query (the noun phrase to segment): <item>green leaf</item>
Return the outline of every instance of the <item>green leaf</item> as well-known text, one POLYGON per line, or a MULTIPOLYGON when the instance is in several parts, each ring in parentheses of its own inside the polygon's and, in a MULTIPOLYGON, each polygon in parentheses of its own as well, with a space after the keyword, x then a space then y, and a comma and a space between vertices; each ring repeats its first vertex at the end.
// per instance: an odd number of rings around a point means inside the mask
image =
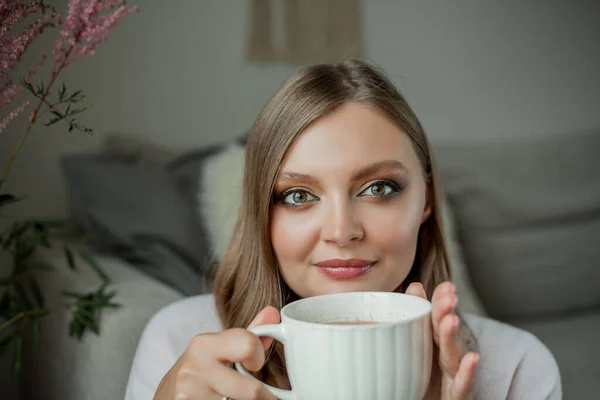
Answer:
POLYGON ((0 300, 0 316, 1 316, 5 319, 10 319, 11 303, 11 294, 9 290, 7 289, 2 296, 0 300))
POLYGON ((47 227, 39 222, 40 221, 32 221, 34 230, 36 234, 36 237, 40 244, 46 248, 50 248, 51 246, 49 239, 49 231, 47 227))
POLYGON ((82 306, 78 308, 76 312, 79 316, 80 317, 82 322, 88 323, 92 321, 94 321, 94 317, 93 313, 84 306, 82 306))
POLYGON ((68 116, 72 116, 83 112, 91 108, 91 104, 87 104, 82 107, 75 109, 67 113, 68 116))
POLYGON ((100 329, 98 324, 96 320, 95 319, 91 321, 90 320, 89 329, 90 329, 97 335, 101 334, 100 333, 100 329))
POLYGON ((71 95, 68 100, 69 102, 76 103, 85 99, 86 99, 85 95, 83 95, 82 90, 78 90, 72 94, 71 95))
POLYGON ((39 322, 37 320, 32 321, 33 337, 34 345, 36 350, 39 350, 41 346, 41 330, 39 322))
POLYGON ((73 128, 85 133, 93 134, 93 130, 90 128, 89 128, 77 123, 74 123, 72 124, 73 128))
POLYGON ((37 281, 34 276, 31 276, 29 280, 29 284, 31 291, 33 294, 36 304, 39 308, 44 308, 45 304, 45 300, 39 285, 37 281))
POLYGON ((80 299, 84 297, 82 294, 75 292, 64 290, 63 289, 62 293, 64 296, 73 298, 78 299, 80 299))
POLYGON ((46 233, 47 229, 46 226, 45 226, 38 221, 34 221, 31 221, 35 230, 40 233, 46 233))
POLYGON ((3 248, 9 248, 15 240, 21 237, 30 226, 30 221, 20 222, 14 222, 11 227, 10 232, 7 238, 3 242, 3 248))
POLYGON ((20 282, 15 282, 14 284, 15 292, 17 296, 17 300, 21 305, 24 310, 28 310, 32 309, 32 304, 28 297, 26 292, 24 288, 20 282))
POLYGON ((66 91, 66 87, 63 81, 60 89, 59 92, 59 100, 61 103, 64 99, 64 98, 66 91))
POLYGON ((67 220, 63 219, 43 219, 41 220, 35 220, 35 223, 49 229, 64 229, 68 227, 69 223, 67 220))
POLYGON ((54 266, 48 263, 39 261, 35 261, 35 262, 30 263, 30 267, 36 269, 44 270, 48 271, 53 270, 56 268, 54 266))
POLYGON ((54 110, 49 111, 54 115, 60 118, 64 118, 66 116, 61 113, 55 110, 54 110))
POLYGON ((22 338, 18 335, 15 340, 15 354, 13 364, 13 375, 14 377, 18 377, 19 373, 21 372, 22 366, 22 338))
POLYGON ((75 336, 77 339, 81 339, 85 331, 87 323, 81 314, 77 312, 75 312, 73 316, 72 324, 75 326, 74 333, 75 331, 75 336))
POLYGON ((93 333, 99 334, 99 327, 96 320, 94 313, 85 307, 82 307, 77 310, 76 315, 78 315, 82 324, 88 329, 92 330, 93 333))
POLYGON ((15 335, 12 335, 12 334, 0 341, 0 357, 3 357, 7 352, 10 345, 15 337, 15 335))
POLYGON ((11 194, 0 194, 0 207, 5 206, 9 204, 17 202, 21 200, 23 198, 19 198, 11 194))
POLYGON ((56 117, 48 121, 49 122, 44 123, 44 126, 50 126, 62 120, 62 118, 56 117))
POLYGON ((68 265, 71 270, 76 270, 76 264, 73 252, 72 251, 68 246, 64 246, 64 252, 68 262, 68 265))
POLYGON ((33 94, 35 95, 36 94, 32 84, 29 82, 23 77, 21 77, 20 80, 20 82, 22 86, 33 94))
POLYGON ((102 269, 96 261, 96 259, 90 253, 86 252, 79 252, 80 257, 91 267, 102 280, 103 282, 108 283, 110 282, 110 278, 102 271, 102 269))
POLYGON ((44 85, 42 80, 40 79, 37 85, 36 86, 36 94, 41 96, 42 95, 44 94, 44 85))

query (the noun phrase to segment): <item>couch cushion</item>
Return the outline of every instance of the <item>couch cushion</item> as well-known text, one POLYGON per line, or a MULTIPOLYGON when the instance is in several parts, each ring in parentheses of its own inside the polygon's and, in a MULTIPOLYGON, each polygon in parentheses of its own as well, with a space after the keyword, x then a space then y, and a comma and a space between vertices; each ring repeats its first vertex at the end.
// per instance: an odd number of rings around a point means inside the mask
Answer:
POLYGON ((202 293, 207 288, 201 274, 207 252, 198 227, 195 208, 180 190, 178 176, 159 166, 128 163, 105 156, 79 154, 65 156, 61 161, 68 187, 73 214, 77 222, 85 232, 92 235, 95 248, 102 252, 117 256, 149 275, 167 284, 184 294, 189 295, 202 293))
POLYGON ((438 142, 434 146, 445 190, 455 212, 468 269, 481 300, 489 314, 500 319, 524 317, 600 306, 600 292, 597 285, 600 280, 599 256, 600 220, 600 159, 597 155, 600 145, 600 132, 594 132, 538 138, 497 138, 489 140, 438 142))
POLYGON ((560 369, 563 389, 563 398, 568 399, 589 399, 596 398, 600 392, 600 349, 597 344, 600 328, 600 311, 581 315, 576 315, 544 321, 521 323, 514 324, 536 335, 552 352, 560 369))
MULTIPOLYGON (((79 341, 67 335, 68 325, 72 315, 71 310, 57 311, 48 317, 40 319, 41 328, 40 351, 25 351, 24 373, 21 383, 21 399, 98 400, 123 399, 131 365, 138 341, 146 324, 154 314, 167 305, 184 297, 171 287, 151 278, 132 265, 115 257, 93 254, 97 262, 111 279, 110 290, 116 290, 115 302, 121 304, 122 308, 102 310, 99 335, 88 333, 79 341)), ((36 258, 56 267, 40 276, 41 289, 45 295, 47 304, 57 305, 65 302, 62 290, 80 291, 85 292, 97 289, 101 283, 94 270, 86 266, 83 260, 77 259, 79 267, 77 271, 70 271, 60 245, 48 250, 44 249, 36 253, 36 258)))

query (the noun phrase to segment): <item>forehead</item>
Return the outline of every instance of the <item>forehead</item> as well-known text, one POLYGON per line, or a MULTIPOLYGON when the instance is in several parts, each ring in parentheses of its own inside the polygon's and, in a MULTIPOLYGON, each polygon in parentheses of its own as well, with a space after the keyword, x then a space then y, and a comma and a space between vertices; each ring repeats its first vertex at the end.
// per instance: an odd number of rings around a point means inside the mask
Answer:
POLYGON ((282 166, 282 170, 288 170, 297 172, 316 173, 322 170, 337 169, 350 170, 379 161, 390 160, 397 160, 403 163, 407 169, 417 171, 420 167, 418 159, 409 137, 394 123, 381 112, 371 107, 352 103, 342 106, 315 121, 302 132, 292 146, 282 166))

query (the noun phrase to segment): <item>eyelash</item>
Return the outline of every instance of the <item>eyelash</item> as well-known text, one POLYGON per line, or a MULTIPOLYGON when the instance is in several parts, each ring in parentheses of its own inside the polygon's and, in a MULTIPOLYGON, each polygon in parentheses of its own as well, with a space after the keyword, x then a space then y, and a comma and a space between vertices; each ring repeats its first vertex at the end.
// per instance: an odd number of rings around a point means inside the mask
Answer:
MULTIPOLYGON (((363 193, 374 186, 381 185, 389 186, 392 190, 392 192, 387 194, 381 195, 380 196, 374 195, 367 196, 367 197, 388 198, 392 198, 399 194, 400 192, 404 190, 404 186, 394 181, 390 180, 377 180, 372 183, 360 193, 363 193)), ((311 200, 301 204, 288 203, 284 201, 286 197, 292 194, 297 193, 306 193, 317 200, 319 200, 318 197, 311 194, 307 190, 301 189, 288 189, 276 196, 276 202, 282 204, 287 207, 293 208, 297 208, 301 207, 315 200, 311 200)))

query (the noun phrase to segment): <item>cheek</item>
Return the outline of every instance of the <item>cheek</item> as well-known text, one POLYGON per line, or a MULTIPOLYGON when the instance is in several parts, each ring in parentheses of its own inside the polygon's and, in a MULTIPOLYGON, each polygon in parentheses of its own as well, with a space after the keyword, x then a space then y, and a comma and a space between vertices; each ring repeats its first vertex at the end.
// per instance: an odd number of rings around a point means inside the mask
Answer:
POLYGON ((377 209, 372 211, 368 217, 364 219, 366 232, 372 243, 384 254, 398 258, 402 258, 402 260, 398 260, 401 264, 408 263, 412 266, 417 243, 418 235, 422 220, 424 203, 422 208, 418 199, 410 199, 406 198, 395 204, 391 204, 387 207, 377 209))
POLYGON ((285 268, 287 263, 306 261, 319 238, 318 227, 315 223, 314 218, 310 218, 306 215, 306 211, 300 212, 296 212, 283 209, 277 207, 272 210, 270 232, 271 240, 274 252, 282 268, 285 268))

